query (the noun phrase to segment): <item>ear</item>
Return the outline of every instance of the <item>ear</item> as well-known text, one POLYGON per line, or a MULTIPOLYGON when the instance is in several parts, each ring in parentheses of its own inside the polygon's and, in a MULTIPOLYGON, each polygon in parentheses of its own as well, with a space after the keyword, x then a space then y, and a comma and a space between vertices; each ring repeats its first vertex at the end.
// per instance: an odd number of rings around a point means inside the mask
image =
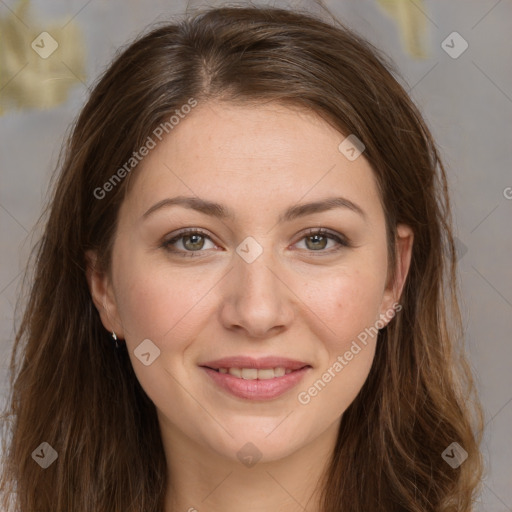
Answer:
POLYGON ((97 254, 95 251, 88 250, 85 254, 87 264, 86 273, 86 277, 93 302, 99 313, 103 326, 110 332, 114 331, 118 338, 124 338, 124 334, 118 313, 117 306, 110 276, 105 272, 99 268, 97 254))
POLYGON ((394 280, 389 279, 384 292, 383 299, 380 312, 382 320, 388 323, 393 317, 388 313, 394 309, 393 304, 398 303, 400 299, 405 282, 409 271, 412 253, 414 234, 410 226, 403 224, 398 224, 396 230, 395 246, 396 256, 396 263, 394 280))

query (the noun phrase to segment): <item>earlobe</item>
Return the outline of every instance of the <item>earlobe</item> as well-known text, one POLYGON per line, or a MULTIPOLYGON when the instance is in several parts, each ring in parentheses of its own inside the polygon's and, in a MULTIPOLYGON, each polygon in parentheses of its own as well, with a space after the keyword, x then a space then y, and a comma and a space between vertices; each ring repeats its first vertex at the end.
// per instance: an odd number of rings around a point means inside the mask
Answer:
POLYGON ((86 277, 92 300, 100 316, 103 325, 108 332, 115 332, 118 338, 124 338, 123 331, 118 314, 117 307, 110 278, 106 272, 99 268, 97 255, 95 251, 88 250, 85 254, 87 264, 86 273, 86 277))
POLYGON ((396 228, 395 250, 396 254, 396 262, 394 278, 387 286, 384 294, 383 307, 383 311, 381 311, 381 316, 390 310, 395 303, 399 303, 401 296, 411 264, 414 235, 412 228, 404 224, 398 224, 396 228))

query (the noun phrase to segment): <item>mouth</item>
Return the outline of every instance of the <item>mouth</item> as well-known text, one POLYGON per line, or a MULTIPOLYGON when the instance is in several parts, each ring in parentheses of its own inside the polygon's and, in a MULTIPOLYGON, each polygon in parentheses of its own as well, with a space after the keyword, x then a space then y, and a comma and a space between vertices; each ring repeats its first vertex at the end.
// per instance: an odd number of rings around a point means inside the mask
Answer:
POLYGON ((239 358, 228 358, 200 365, 209 378, 209 382, 214 384, 216 389, 235 397, 255 401, 263 401, 275 399, 294 388, 303 379, 306 374, 312 370, 312 366, 304 362, 280 358, 270 358, 256 359, 237 357, 239 358))
POLYGON ((218 368, 202 366, 218 373, 230 375, 236 378, 247 380, 268 380, 285 376, 293 372, 299 371, 305 368, 311 368, 311 365, 305 365, 297 369, 292 369, 283 367, 267 368, 242 368, 232 367, 226 368, 222 367, 218 368))

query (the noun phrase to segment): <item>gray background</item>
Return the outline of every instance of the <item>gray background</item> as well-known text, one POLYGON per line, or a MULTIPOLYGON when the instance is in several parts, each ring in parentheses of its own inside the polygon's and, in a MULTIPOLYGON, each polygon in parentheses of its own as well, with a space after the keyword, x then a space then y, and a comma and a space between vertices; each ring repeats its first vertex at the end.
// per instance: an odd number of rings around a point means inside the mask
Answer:
MULTIPOLYGON (((512 187, 511 163, 512 87, 512 2, 505 0, 433 0, 413 3, 426 21, 428 58, 415 60, 404 50, 397 23, 381 9, 376 0, 331 0, 324 3, 340 19, 366 37, 393 59, 406 82, 406 87, 422 111, 440 147, 449 175, 460 255, 461 296, 468 350, 486 415, 485 437, 482 448, 488 467, 477 510, 492 512, 512 511, 512 446, 510 439, 512 420, 512 347, 510 341, 512 310, 511 264, 512 242, 510 227, 512 200, 507 198, 506 187, 512 187), (459 58, 453 59, 441 48, 441 42, 455 30, 470 44, 459 58)), ((13 336, 14 307, 20 289, 22 273, 30 247, 34 241, 33 227, 42 209, 50 175, 54 168, 65 132, 85 101, 89 87, 109 62, 118 47, 125 44, 149 23, 185 12, 187 1, 85 0, 62 1, 42 0, 31 3, 32 19, 44 30, 45 23, 72 18, 82 31, 86 50, 86 78, 72 88, 68 101, 53 109, 7 110, 0 118, 0 243, 2 264, 0 270, 0 390, 5 398, 7 387, 7 363, 13 336)), ((16 2, 0 0, 0 18, 12 17, 16 2)), ((189 6, 203 5, 199 0, 189 6)), ((223 3, 210 1, 210 6, 223 3)), ((296 0, 297 6, 307 4, 296 0)))

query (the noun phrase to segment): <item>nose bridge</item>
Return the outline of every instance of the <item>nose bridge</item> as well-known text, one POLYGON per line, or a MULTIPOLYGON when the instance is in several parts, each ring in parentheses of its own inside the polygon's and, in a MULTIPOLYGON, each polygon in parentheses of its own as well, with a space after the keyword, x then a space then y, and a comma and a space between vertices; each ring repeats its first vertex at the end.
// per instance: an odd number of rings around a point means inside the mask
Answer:
POLYGON ((239 276, 242 278, 249 290, 253 290, 260 292, 265 292, 271 288, 275 287, 274 281, 276 277, 274 272, 270 271, 275 267, 273 255, 272 256, 270 249, 257 256, 253 261, 248 261, 240 257, 236 264, 239 276))
POLYGON ((259 237, 259 242, 256 238, 249 236, 242 241, 236 249, 237 256, 235 266, 236 279, 239 279, 240 286, 238 290, 243 297, 247 296, 253 300, 277 298, 279 286, 277 282, 275 261, 273 249, 270 245, 271 237, 259 237))
POLYGON ((265 247, 263 237, 259 241, 252 237, 247 237, 238 246, 236 250, 235 267, 230 274, 230 282, 229 291, 223 306, 223 320, 232 326, 236 325, 244 328, 250 334, 256 336, 262 336, 274 327, 286 325, 291 317, 291 309, 288 300, 287 288, 280 278, 278 266, 273 249, 269 244, 271 237, 267 237, 265 247))

